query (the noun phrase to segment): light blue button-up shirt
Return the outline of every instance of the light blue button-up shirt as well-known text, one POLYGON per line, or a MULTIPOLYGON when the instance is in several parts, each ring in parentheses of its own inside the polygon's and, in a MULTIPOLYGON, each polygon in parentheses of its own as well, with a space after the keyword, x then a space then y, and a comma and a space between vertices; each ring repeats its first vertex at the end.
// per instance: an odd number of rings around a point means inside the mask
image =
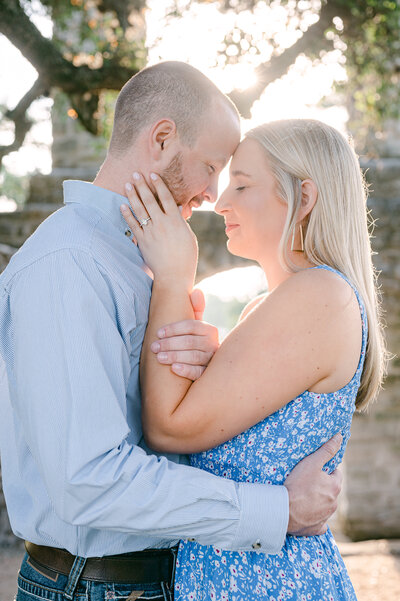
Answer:
POLYGON ((185 457, 157 455, 145 447, 141 427, 139 377, 139 357, 147 321, 152 281, 145 271, 142 258, 118 209, 125 197, 86 182, 68 181, 64 183, 65 205, 45 220, 13 257, 0 278, 0 336, 1 452, 3 487, 12 528, 17 536, 41 545, 55 546, 83 556, 101 556, 175 544, 179 538, 195 538, 199 543, 235 550, 251 550, 258 539, 264 552, 277 553, 284 542, 288 519, 288 499, 285 487, 233 482, 184 464, 185 457))

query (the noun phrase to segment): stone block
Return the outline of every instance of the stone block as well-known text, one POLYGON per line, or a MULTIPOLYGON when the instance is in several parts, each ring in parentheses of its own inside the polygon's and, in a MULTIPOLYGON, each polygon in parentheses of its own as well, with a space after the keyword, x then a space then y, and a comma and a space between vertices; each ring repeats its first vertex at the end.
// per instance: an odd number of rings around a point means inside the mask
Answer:
POLYGON ((69 179, 76 179, 86 181, 93 181, 96 175, 97 170, 93 168, 62 168, 54 169, 51 174, 37 174, 33 176, 30 181, 30 189, 27 201, 27 204, 53 204, 61 205, 63 202, 63 181, 69 179))
POLYGON ((395 157, 391 158, 385 158, 373 159, 361 161, 361 165, 365 173, 367 181, 371 183, 371 187, 374 196, 400 199, 400 157, 395 157))

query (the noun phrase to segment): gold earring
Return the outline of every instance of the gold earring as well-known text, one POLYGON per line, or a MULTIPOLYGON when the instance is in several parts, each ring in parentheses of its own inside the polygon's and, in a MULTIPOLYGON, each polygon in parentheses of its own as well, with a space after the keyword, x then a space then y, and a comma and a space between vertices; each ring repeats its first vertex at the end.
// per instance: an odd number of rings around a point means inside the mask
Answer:
POLYGON ((296 224, 294 224, 292 235, 292 237, 291 250, 295 252, 304 252, 304 246, 303 229, 301 224, 299 224, 300 240, 300 248, 294 248, 294 243, 296 227, 296 224))

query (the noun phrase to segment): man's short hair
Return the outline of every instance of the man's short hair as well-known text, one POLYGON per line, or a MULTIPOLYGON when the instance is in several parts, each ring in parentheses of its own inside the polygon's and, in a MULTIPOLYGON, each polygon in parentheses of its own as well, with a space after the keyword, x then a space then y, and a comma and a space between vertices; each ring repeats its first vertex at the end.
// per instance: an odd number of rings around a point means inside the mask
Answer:
POLYGON ((195 143, 202 125, 202 118, 215 100, 219 100, 225 103, 239 119, 239 115, 235 106, 228 97, 221 92, 205 75, 193 67, 185 63, 176 61, 167 61, 143 69, 129 80, 123 87, 117 99, 115 110, 113 130, 109 148, 111 155, 120 156, 134 143, 141 130, 161 118, 169 118, 175 122, 178 134, 182 142, 190 147, 195 143))

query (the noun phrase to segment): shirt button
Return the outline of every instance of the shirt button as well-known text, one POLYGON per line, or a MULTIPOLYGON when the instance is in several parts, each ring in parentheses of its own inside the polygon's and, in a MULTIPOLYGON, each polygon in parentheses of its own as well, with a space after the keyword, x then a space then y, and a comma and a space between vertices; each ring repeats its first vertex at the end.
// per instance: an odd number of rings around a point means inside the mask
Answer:
POLYGON ((252 548, 256 550, 261 548, 261 543, 259 539, 252 544, 252 548))
POLYGON ((129 237, 133 234, 132 233, 130 229, 126 229, 125 231, 125 235, 128 237, 129 237))

